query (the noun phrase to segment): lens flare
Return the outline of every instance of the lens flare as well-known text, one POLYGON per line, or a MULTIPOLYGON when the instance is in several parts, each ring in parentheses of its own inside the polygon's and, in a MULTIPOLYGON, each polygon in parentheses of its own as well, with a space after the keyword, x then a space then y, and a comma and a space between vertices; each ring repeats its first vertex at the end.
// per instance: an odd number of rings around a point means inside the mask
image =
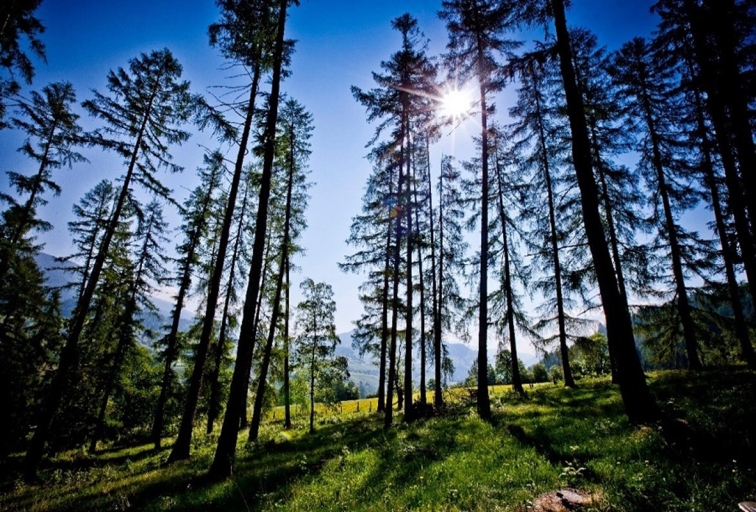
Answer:
POLYGON ((471 99, 467 91, 457 89, 453 89, 445 92, 441 99, 441 112, 443 116, 453 118, 458 118, 467 114, 471 107, 471 99))

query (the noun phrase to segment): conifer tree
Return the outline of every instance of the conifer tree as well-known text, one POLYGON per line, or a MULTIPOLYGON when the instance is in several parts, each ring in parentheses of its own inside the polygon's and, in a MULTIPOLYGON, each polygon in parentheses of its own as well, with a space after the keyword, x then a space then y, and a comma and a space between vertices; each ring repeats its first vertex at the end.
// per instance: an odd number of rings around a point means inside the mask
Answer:
POLYGON ((661 62, 653 55, 645 40, 636 38, 621 48, 615 57, 612 67, 612 72, 620 88, 619 93, 629 104, 630 114, 635 120, 639 138, 640 169, 651 192, 654 224, 658 226, 659 239, 664 240, 672 266, 676 308, 682 328, 689 368, 698 370, 702 368, 692 312, 685 281, 685 266, 701 265, 693 259, 697 241, 695 233, 687 233, 680 225, 677 218, 682 212, 696 205, 699 193, 689 185, 692 172, 685 156, 680 155, 683 146, 677 122, 674 118, 675 87, 669 74, 669 67, 665 70, 660 67, 661 62))
POLYGON ((155 290, 155 286, 165 278, 164 262, 165 258, 163 247, 167 240, 165 233, 168 224, 163 220, 162 205, 156 200, 152 200, 142 211, 138 209, 138 224, 131 243, 136 249, 131 259, 133 272, 128 278, 128 287, 122 316, 119 320, 117 335, 118 341, 114 353, 110 355, 111 363, 102 396, 94 434, 90 442, 90 452, 96 451, 97 443, 103 435, 108 403, 130 352, 135 349, 140 332, 144 328, 140 325, 142 316, 156 313, 156 309, 149 297, 155 290))
POLYGON ((599 208, 599 195, 594 175, 583 99, 576 78, 571 41, 567 26, 564 0, 553 0, 546 2, 539 0, 515 0, 507 3, 514 8, 518 20, 526 24, 544 26, 553 20, 556 37, 556 50, 564 89, 571 134, 572 150, 572 159, 580 192, 582 215, 607 325, 608 337, 616 348, 621 393, 628 418, 633 422, 647 422, 656 420, 659 415, 659 410, 647 386, 635 345, 627 303, 620 293, 601 219, 599 208))
MULTIPOLYGON (((268 220, 268 204, 270 197, 280 90, 284 60, 286 55, 284 34, 289 0, 281 0, 278 7, 274 49, 272 53, 272 78, 264 133, 263 166, 260 186, 251 262, 242 323, 240 330, 235 365, 220 437, 210 474, 214 477, 228 477, 232 471, 238 435, 238 420, 242 415, 245 408, 247 387, 254 349, 254 319, 258 309, 258 300, 263 263, 263 256, 268 220)), ((292 5, 299 5, 294 0, 292 5)))
POLYGON ((181 211, 184 222, 181 227, 184 234, 184 241, 177 247, 178 259, 177 273, 174 282, 179 284, 171 317, 170 329, 163 341, 164 347, 163 355, 164 367, 160 395, 157 402, 152 431, 152 439, 156 449, 160 448, 164 419, 164 409, 174 377, 173 366, 179 356, 178 335, 180 320, 186 297, 191 290, 192 278, 199 261, 200 245, 205 239, 209 226, 215 189, 219 187, 225 170, 222 154, 216 151, 203 156, 205 166, 198 171, 201 184, 194 189, 181 211))
POLYGON ((19 92, 21 85, 18 80, 17 73, 26 84, 31 84, 35 70, 30 58, 22 48, 21 40, 26 39, 31 53, 46 61, 45 46, 39 38, 40 34, 44 33, 45 28, 34 14, 43 0, 17 0, 10 2, 5 2, 0 9, 0 65, 3 69, 3 74, 0 78, 0 129, 7 127, 4 118, 8 100, 19 92))
POLYGON ((33 478, 43 456, 51 422, 59 407, 67 378, 78 349, 79 339, 84 328, 89 308, 112 240, 128 197, 134 184, 139 184, 159 196, 166 196, 169 191, 155 176, 160 168, 166 168, 174 172, 182 171, 180 167, 172 163, 168 145, 183 143, 190 135, 179 127, 198 113, 205 101, 189 92, 189 83, 180 79, 182 67, 167 49, 142 55, 130 61, 128 72, 122 68, 108 75, 108 88, 113 98, 95 91, 94 98, 83 103, 90 114, 103 120, 105 125, 101 130, 98 142, 106 148, 112 149, 125 159, 127 167, 115 207, 105 232, 86 287, 78 303, 70 323, 57 374, 25 459, 27 477, 33 478))
POLYGON ((443 9, 438 14, 446 23, 449 40, 447 47, 449 53, 446 57, 448 67, 456 80, 465 81, 475 79, 478 85, 481 128, 480 159, 480 182, 481 186, 480 225, 478 345, 478 373, 477 408, 479 416, 487 421, 492 417, 486 376, 489 319, 488 308, 489 222, 490 179, 489 174, 489 124, 488 117, 493 113, 490 95, 501 88, 500 67, 495 54, 507 54, 517 45, 502 37, 503 32, 512 28, 507 4, 490 0, 446 0, 442 3, 443 9))
POLYGON ((244 118, 238 145, 238 150, 218 240, 217 252, 210 276, 202 328, 199 341, 195 351, 195 365, 190 380, 178 437, 170 456, 171 461, 189 458, 194 420, 203 380, 207 356, 214 327, 217 306, 230 236, 232 222, 235 214, 237 197, 241 180, 255 113, 255 106, 261 77, 271 66, 271 47, 275 31, 275 14, 271 0, 219 0, 215 3, 221 8, 221 19, 209 27, 210 45, 219 47, 223 55, 234 64, 251 70, 251 81, 248 87, 249 95, 248 100, 240 105, 229 105, 231 109, 241 110, 244 118))
MULTIPOLYGON (((371 144, 375 144, 387 128, 391 130, 385 145, 377 147, 380 156, 388 161, 396 159, 397 172, 396 203, 392 204, 390 214, 395 216, 393 253, 392 310, 391 340, 389 350, 389 384, 395 379, 396 369, 393 364, 398 325, 399 285, 402 239, 406 248, 406 265, 405 269, 406 287, 404 373, 404 393, 403 402, 406 420, 412 417, 412 330, 413 326, 412 307, 413 284, 412 271, 412 242, 415 235, 412 229, 412 191, 410 185, 413 145, 423 137, 412 132, 426 125, 432 95, 435 91, 435 79, 436 69, 425 54, 426 41, 417 26, 417 20, 407 13, 392 21, 392 27, 400 33, 402 38, 402 48, 392 55, 390 60, 380 63, 386 74, 373 73, 373 77, 379 87, 365 92, 353 86, 352 91, 356 99, 366 107, 369 121, 381 120, 371 144), (405 221, 408 227, 402 231, 405 221)), ((386 393, 385 424, 390 425, 393 420, 393 389, 390 384, 386 393)))
MULTIPOLYGON (((263 400, 265 395, 266 380, 280 315, 280 304, 285 278, 291 265, 291 259, 297 248, 295 244, 305 224, 304 211, 306 204, 306 164, 310 154, 309 143, 313 131, 312 116, 295 99, 287 98, 283 103, 278 121, 280 126, 277 141, 281 158, 280 166, 286 174, 286 178, 282 181, 285 186, 285 202, 278 275, 276 277, 275 294, 271 305, 272 311, 264 354, 258 377, 258 384, 248 442, 256 441, 261 420, 263 400)), ((284 313, 288 315, 288 309, 284 313)))
POLYGON ((310 383, 310 416, 309 427, 311 434, 314 430, 315 388, 320 374, 331 363, 338 337, 335 332, 334 318, 336 307, 331 286, 325 283, 315 283, 312 279, 306 278, 300 286, 304 299, 297 306, 297 327, 299 334, 296 341, 298 358, 302 366, 306 368, 310 383))

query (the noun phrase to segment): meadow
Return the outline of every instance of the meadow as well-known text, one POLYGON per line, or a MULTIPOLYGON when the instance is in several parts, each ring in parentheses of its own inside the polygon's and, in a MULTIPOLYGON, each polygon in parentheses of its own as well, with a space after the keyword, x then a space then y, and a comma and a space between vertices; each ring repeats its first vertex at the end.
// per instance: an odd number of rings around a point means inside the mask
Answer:
POLYGON ((735 511, 739 502, 756 499, 756 373, 740 368, 707 372, 660 372, 649 375, 649 383, 667 419, 659 425, 634 426, 626 422, 618 389, 605 379, 583 379, 574 390, 547 383, 527 390, 526 397, 517 397, 504 385, 493 388, 494 422, 480 421, 466 389, 451 390, 444 414, 385 429, 373 400, 352 401, 318 411, 316 433, 308 435, 306 411, 294 415, 294 429, 282 429, 282 410, 270 411, 259 441, 249 446, 242 434, 233 478, 222 482, 208 481, 204 475, 212 460, 215 437, 197 434, 191 461, 166 465, 170 444, 158 452, 149 445, 108 447, 94 456, 79 450, 56 455, 41 471, 38 485, 24 484, 18 474, 20 458, 11 459, 1 468, 0 509, 10 511, 113 510, 263 511, 272 510, 449 510, 511 511, 544 510, 544 495, 569 488, 586 497, 587 504, 580 510, 613 511, 735 511))

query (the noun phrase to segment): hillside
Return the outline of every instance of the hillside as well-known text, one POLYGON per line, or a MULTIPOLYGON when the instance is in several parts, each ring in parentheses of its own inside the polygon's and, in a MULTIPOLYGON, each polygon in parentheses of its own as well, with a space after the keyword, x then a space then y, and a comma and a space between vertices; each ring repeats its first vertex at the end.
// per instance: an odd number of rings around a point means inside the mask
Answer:
POLYGON ((365 399, 359 413, 352 403, 319 415, 315 435, 307 434, 306 416, 295 416, 294 430, 284 431, 279 422, 265 422, 259 443, 245 447, 246 432, 242 433, 232 479, 215 483, 204 477, 213 457, 216 437, 199 438, 193 446, 193 458, 187 462, 165 465, 170 447, 154 452, 151 445, 115 446, 91 456, 78 450, 57 455, 42 471, 40 484, 29 485, 16 478, 17 457, 0 468, 0 509, 7 511, 141 510, 150 511, 332 511, 440 510, 457 511, 566 511, 556 493, 584 501, 583 511, 735 511, 739 502, 756 499, 756 423, 751 400, 756 389, 756 373, 734 367, 726 372, 668 372, 651 375, 649 382, 667 420, 655 426, 634 426, 627 423, 618 389, 606 380, 581 381, 576 389, 541 384, 519 400, 503 387, 493 388, 494 422, 480 422, 465 395, 445 396, 451 407, 444 415, 384 430, 381 416, 371 412, 365 399), (546 508, 553 501, 562 508, 546 508))

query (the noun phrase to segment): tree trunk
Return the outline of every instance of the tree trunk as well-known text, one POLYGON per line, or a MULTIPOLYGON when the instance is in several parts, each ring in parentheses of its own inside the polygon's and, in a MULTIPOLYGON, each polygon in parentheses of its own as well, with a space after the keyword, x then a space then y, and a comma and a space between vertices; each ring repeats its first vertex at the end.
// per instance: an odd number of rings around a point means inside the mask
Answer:
POLYGON ((239 186, 243 172, 243 165, 251 130, 251 126, 255 111, 255 103, 261 70, 259 65, 255 65, 245 120, 224 216, 218 251, 213 270, 207 300, 206 311, 200 338, 195 354, 194 368, 190 379, 184 411, 177 439, 169 458, 171 462, 189 458, 195 416, 201 388, 205 364, 212 334, 229 239, 239 186))
POLYGON ((525 393, 522 383, 517 352, 516 334, 514 322, 514 300, 510 267, 510 255, 507 228, 507 218, 504 207, 503 199, 502 170, 499 165, 499 161, 496 157, 496 175, 498 187, 498 204, 500 220, 502 224, 502 230, 505 280, 504 283, 507 306, 506 314, 508 327, 510 346, 510 350, 512 357, 512 383, 513 391, 523 397, 525 393))
MULTIPOLYGON (((427 170, 427 178, 429 185, 429 208, 431 251, 432 281, 433 331, 434 337, 433 341, 434 353, 434 408, 438 411, 443 407, 442 384, 442 357, 441 350, 442 339, 441 312, 440 307, 441 302, 440 297, 441 283, 437 280, 441 270, 436 265, 436 249, 434 227, 434 216, 432 195, 432 183, 430 173, 430 166, 428 163, 427 170)), ((442 189, 442 174, 439 178, 439 188, 442 189)), ((439 212, 439 218, 443 217, 439 212)), ((441 198, 439 204, 441 208, 441 198)))
POLYGON ((567 102, 568 113, 572 135, 572 155, 581 196, 581 202, 586 232, 596 272, 599 289, 606 318, 608 338, 612 338, 618 350, 620 389, 627 416, 632 423, 651 423, 660 417, 660 412, 647 386, 635 345, 631 321, 627 305, 620 293, 602 227, 598 204, 598 193, 592 170, 589 139, 584 114, 584 105, 576 84, 563 0, 552 0, 552 13, 554 17, 560 66, 567 102))
POLYGON ((284 391, 285 413, 285 420, 284 427, 290 430, 292 426, 291 422, 290 391, 290 371, 289 367, 290 337, 289 325, 290 317, 290 264, 287 260, 286 265, 285 304, 284 331, 284 382, 283 387, 284 391))
MULTIPOLYGON (((488 321, 488 225, 489 191, 488 148, 487 105, 485 86, 481 81, 480 88, 481 124, 481 163, 482 171, 481 210, 479 298, 478 335, 478 354, 477 359, 478 365, 477 410, 480 417, 485 420, 491 420, 491 413, 487 374, 488 364, 487 343, 488 321)), ((483 57, 479 46, 479 53, 478 60, 479 76, 482 77, 483 57)))
POLYGON ((288 0, 281 0, 274 54, 273 72, 265 134, 264 159, 253 247, 253 256, 250 268, 249 281, 245 302, 244 317, 240 331, 235 368, 231 384, 226 412, 214 460, 209 472, 211 476, 218 478, 228 478, 232 473, 238 434, 238 419, 241 415, 245 404, 247 378, 251 365, 254 334, 251 323, 255 315, 263 263, 263 250, 265 241, 274 154, 279 95, 283 57, 284 33, 288 0))
POLYGON ((281 255, 281 262, 276 283, 276 290, 272 307, 272 312, 267 342, 258 378, 258 386, 255 400, 252 420, 249 432, 248 442, 253 442, 257 440, 260 426, 267 375, 274 343, 276 326, 280 313, 279 309, 284 278, 284 274, 288 274, 289 260, 290 232, 293 186, 295 168, 294 153, 294 146, 295 142, 293 129, 289 131, 289 167, 284 225, 284 232, 281 255))

